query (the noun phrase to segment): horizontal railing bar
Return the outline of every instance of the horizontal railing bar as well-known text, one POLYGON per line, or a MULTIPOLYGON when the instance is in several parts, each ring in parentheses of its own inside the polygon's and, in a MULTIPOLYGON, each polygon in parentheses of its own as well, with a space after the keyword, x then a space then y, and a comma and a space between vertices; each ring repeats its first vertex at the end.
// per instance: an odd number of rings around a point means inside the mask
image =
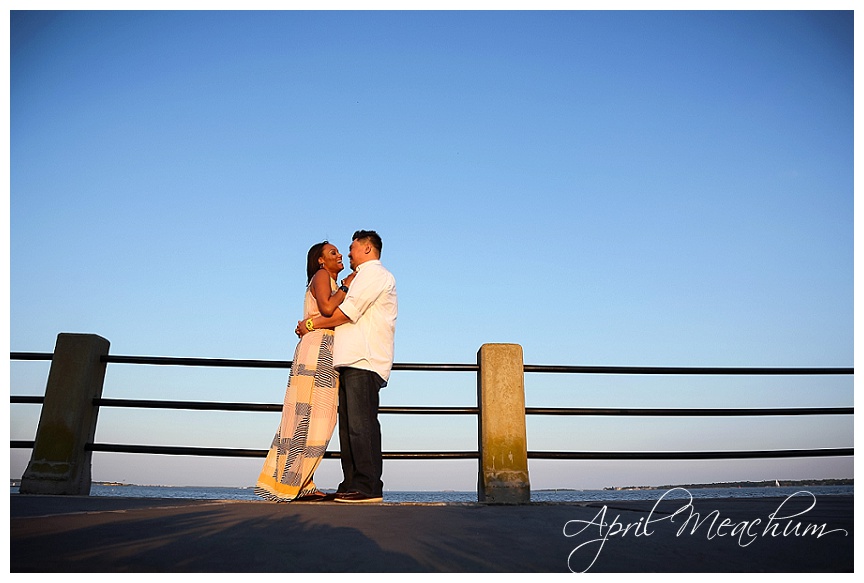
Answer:
POLYGON ((14 396, 10 396, 10 404, 44 404, 44 396, 14 396))
POLYGON ((479 372, 479 365, 475 364, 464 364, 452 363, 448 364, 438 363, 431 363, 427 364, 421 363, 394 363, 392 367, 393 371, 436 371, 459 372, 479 372))
MULTIPOLYGON (((114 355, 105 355, 101 357, 101 362, 119 364, 137 364, 187 366, 220 367, 266 368, 290 369, 293 361, 270 360, 229 359, 217 358, 179 357, 130 356, 114 355)), ((476 372, 480 369, 477 364, 432 364, 410 363, 394 363, 391 370, 428 371, 453 371, 476 372)))
MULTIPOLYGON (((784 367, 664 367, 642 366, 524 365, 524 372, 543 373, 620 374, 654 375, 854 375, 854 367, 814 367, 806 368, 784 367)), ((232 359, 214 358, 104 355, 101 361, 106 363, 228 367, 273 368, 290 368, 293 361, 232 359)), ((393 370, 427 371, 448 371, 477 372, 480 367, 476 364, 446 364, 394 363, 393 370)), ((10 352, 10 360, 52 360, 53 353, 23 352, 10 352)))
POLYGON ((854 415, 854 407, 825 407, 803 408, 756 408, 752 409, 738 408, 674 408, 670 409, 654 408, 639 409, 634 408, 547 408, 527 407, 526 415, 563 415, 586 416, 688 416, 692 417, 715 416, 785 416, 820 415, 854 415))
POLYGON ((384 459, 470 459, 479 460, 479 452, 475 451, 468 451, 428 452, 404 452, 393 451, 381 453, 384 459))
MULTIPOLYGON (((247 403, 212 402, 117 399, 100 398, 93 401, 95 406, 105 407, 146 408, 159 409, 204 410, 243 411, 252 412, 278 412, 282 410, 283 404, 247 403)), ((386 414, 438 414, 442 415, 455 414, 470 414, 477 415, 479 412, 478 408, 438 407, 379 407, 379 413, 386 414)))
MULTIPOLYGON (((847 457, 854 456, 854 448, 828 448, 823 449, 768 450, 754 451, 633 452, 580 452, 528 451, 528 458, 551 460, 561 459, 572 460, 701 460, 724 459, 751 459, 817 457, 847 457)), ((154 446, 119 444, 88 444, 85 449, 96 452, 229 457, 266 457, 268 450, 258 449, 207 448, 197 447, 154 446)), ((382 456, 386 459, 478 459, 478 452, 452 452, 384 452, 382 456)), ((33 448, 34 441, 13 440, 9 442, 11 448, 33 448)), ((338 458, 340 453, 327 451, 324 458, 338 458)))
POLYGON ((475 407, 399 407, 383 406, 379 408, 379 413, 384 414, 419 414, 442 415, 460 415, 464 414, 471 415, 479 415, 479 408, 475 407))
POLYGON ((10 360, 47 360, 49 361, 53 359, 53 353, 22 352, 10 352, 10 360))
POLYGON ((850 375, 854 374, 854 368, 800 368, 732 367, 652 367, 630 366, 592 366, 524 365, 524 372, 543 373, 615 374, 658 375, 850 375))
MULTIPOLYGON (((172 455, 180 455, 224 457, 265 458, 269 450, 261 449, 220 448, 173 446, 162 446, 94 443, 85 445, 86 451, 113 453, 126 453, 172 455)), ((384 459, 479 459, 479 452, 453 452, 384 452, 382 455, 384 459)), ((340 458, 339 452, 326 451, 324 455, 325 458, 340 458)))
POLYGON ((157 454, 170 455, 183 455, 225 457, 266 457, 268 450, 256 449, 231 448, 193 447, 117 444, 94 443, 85 445, 85 450, 95 452, 122 453, 157 454))
MULTIPOLYGON (((746 416, 806 416, 829 415, 854 415, 854 407, 776 408, 759 408, 755 409, 733 408, 682 408, 664 409, 658 408, 636 409, 614 408, 549 408, 529 407, 525 409, 527 415, 549 416, 660 416, 673 417, 746 416)), ((109 399, 94 399, 94 405, 104 407, 148 408, 155 409, 243 411, 250 412, 279 412, 282 408, 282 404, 209 402, 109 399)), ((379 407, 379 413, 384 414, 478 415, 480 410, 476 407, 379 407)), ((10 396, 10 404, 42 404, 45 397, 37 396, 10 396)))
POLYGON ((841 457, 854 455, 854 448, 835 448, 829 449, 764 450, 760 451, 735 451, 649 452, 586 452, 528 451, 528 459, 534 459, 601 460, 696 460, 729 459, 791 458, 804 457, 841 457))
POLYGON ((260 412, 277 412, 282 410, 282 404, 215 402, 179 401, 157 400, 144 400, 100 398, 102 399, 94 399, 94 405, 101 407, 134 408, 163 409, 190 410, 208 410, 260 412))
MULTIPOLYGON (((237 359, 186 357, 125 356, 121 355, 105 355, 101 358, 101 362, 120 364, 140 364, 188 366, 267 368, 291 369, 292 361, 277 360, 237 359)), ((480 367, 476 364, 447 364, 425 363, 394 363, 391 370, 416 371, 440 371, 477 372, 480 367)), ((52 360, 53 353, 19 352, 10 352, 10 360, 52 360)))
POLYGON ((109 355, 101 356, 101 362, 116 364, 135 364, 158 365, 186 366, 221 367, 268 368, 290 369, 293 361, 244 359, 207 358, 195 357, 166 357, 109 355))
MULTIPOLYGON (((530 407, 525 409, 527 415, 624 416, 756 416, 849 415, 854 414, 854 407, 815 408, 731 409, 630 409, 608 408, 534 408, 530 407)), ((94 400, 94 405, 108 407, 202 410, 242 411, 255 412, 277 412, 282 410, 282 404, 208 402, 136 400, 126 399, 103 399, 94 400)), ((379 414, 435 414, 439 415, 462 414, 479 415, 479 409, 475 407, 379 407, 379 414)), ((36 403, 39 397, 13 398, 15 402, 36 403)))

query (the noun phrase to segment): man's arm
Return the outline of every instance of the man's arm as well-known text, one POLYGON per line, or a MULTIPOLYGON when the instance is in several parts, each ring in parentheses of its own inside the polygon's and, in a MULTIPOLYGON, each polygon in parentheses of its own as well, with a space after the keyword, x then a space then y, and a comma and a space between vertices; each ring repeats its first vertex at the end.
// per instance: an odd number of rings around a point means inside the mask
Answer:
POLYGON ((332 329, 340 325, 351 321, 340 308, 336 308, 331 316, 317 316, 313 318, 299 321, 295 332, 301 337, 306 333, 310 331, 308 324, 309 320, 312 321, 311 326, 312 330, 319 329, 332 329))
MULTIPOLYGON (((382 286, 384 283, 380 277, 375 277, 375 271, 368 271, 358 272, 356 277, 351 284, 350 290, 340 305, 329 317, 319 316, 312 319, 312 329, 331 328, 350 322, 357 322, 360 318, 376 300, 383 290, 382 286)), ((298 329, 294 331, 300 336, 311 330, 307 325, 308 319, 298 323, 298 329)))

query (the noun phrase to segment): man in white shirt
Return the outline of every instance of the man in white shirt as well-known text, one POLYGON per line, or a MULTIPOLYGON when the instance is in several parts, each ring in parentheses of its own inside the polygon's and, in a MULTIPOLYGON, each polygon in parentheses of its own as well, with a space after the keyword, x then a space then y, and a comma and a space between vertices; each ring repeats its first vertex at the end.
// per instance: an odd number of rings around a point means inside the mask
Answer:
POLYGON ((378 419, 379 390, 387 384, 393 362, 395 326, 398 311, 395 278, 380 262, 381 238, 375 231, 356 231, 353 236, 349 252, 350 267, 354 270, 343 282, 342 288, 347 294, 342 303, 330 317, 320 316, 298 323, 300 334, 319 328, 335 328, 334 365, 340 375, 338 417, 343 477, 335 501, 348 503, 381 502, 383 498, 381 435, 378 419))

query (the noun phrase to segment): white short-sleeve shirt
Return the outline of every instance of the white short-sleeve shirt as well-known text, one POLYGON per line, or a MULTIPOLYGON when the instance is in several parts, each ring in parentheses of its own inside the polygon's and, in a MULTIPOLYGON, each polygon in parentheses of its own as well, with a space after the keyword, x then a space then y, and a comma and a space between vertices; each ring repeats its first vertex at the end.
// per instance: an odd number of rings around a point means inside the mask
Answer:
POLYGON ((397 298, 395 278, 378 260, 370 260, 358 266, 356 275, 343 302, 339 307, 351 321, 335 328, 334 351, 334 364, 335 368, 348 367, 374 371, 387 383, 393 363, 394 353, 395 325, 397 317, 397 298))

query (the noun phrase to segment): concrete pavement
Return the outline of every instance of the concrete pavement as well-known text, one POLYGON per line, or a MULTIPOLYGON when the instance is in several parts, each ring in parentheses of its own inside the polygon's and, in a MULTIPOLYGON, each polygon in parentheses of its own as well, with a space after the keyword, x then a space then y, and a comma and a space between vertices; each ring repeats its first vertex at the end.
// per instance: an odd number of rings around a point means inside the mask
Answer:
POLYGON ((689 508, 684 500, 508 505, 460 504, 396 504, 350 505, 333 503, 277 504, 267 502, 10 495, 10 568, 12 572, 565 572, 851 572, 854 568, 853 496, 695 500, 689 508))

